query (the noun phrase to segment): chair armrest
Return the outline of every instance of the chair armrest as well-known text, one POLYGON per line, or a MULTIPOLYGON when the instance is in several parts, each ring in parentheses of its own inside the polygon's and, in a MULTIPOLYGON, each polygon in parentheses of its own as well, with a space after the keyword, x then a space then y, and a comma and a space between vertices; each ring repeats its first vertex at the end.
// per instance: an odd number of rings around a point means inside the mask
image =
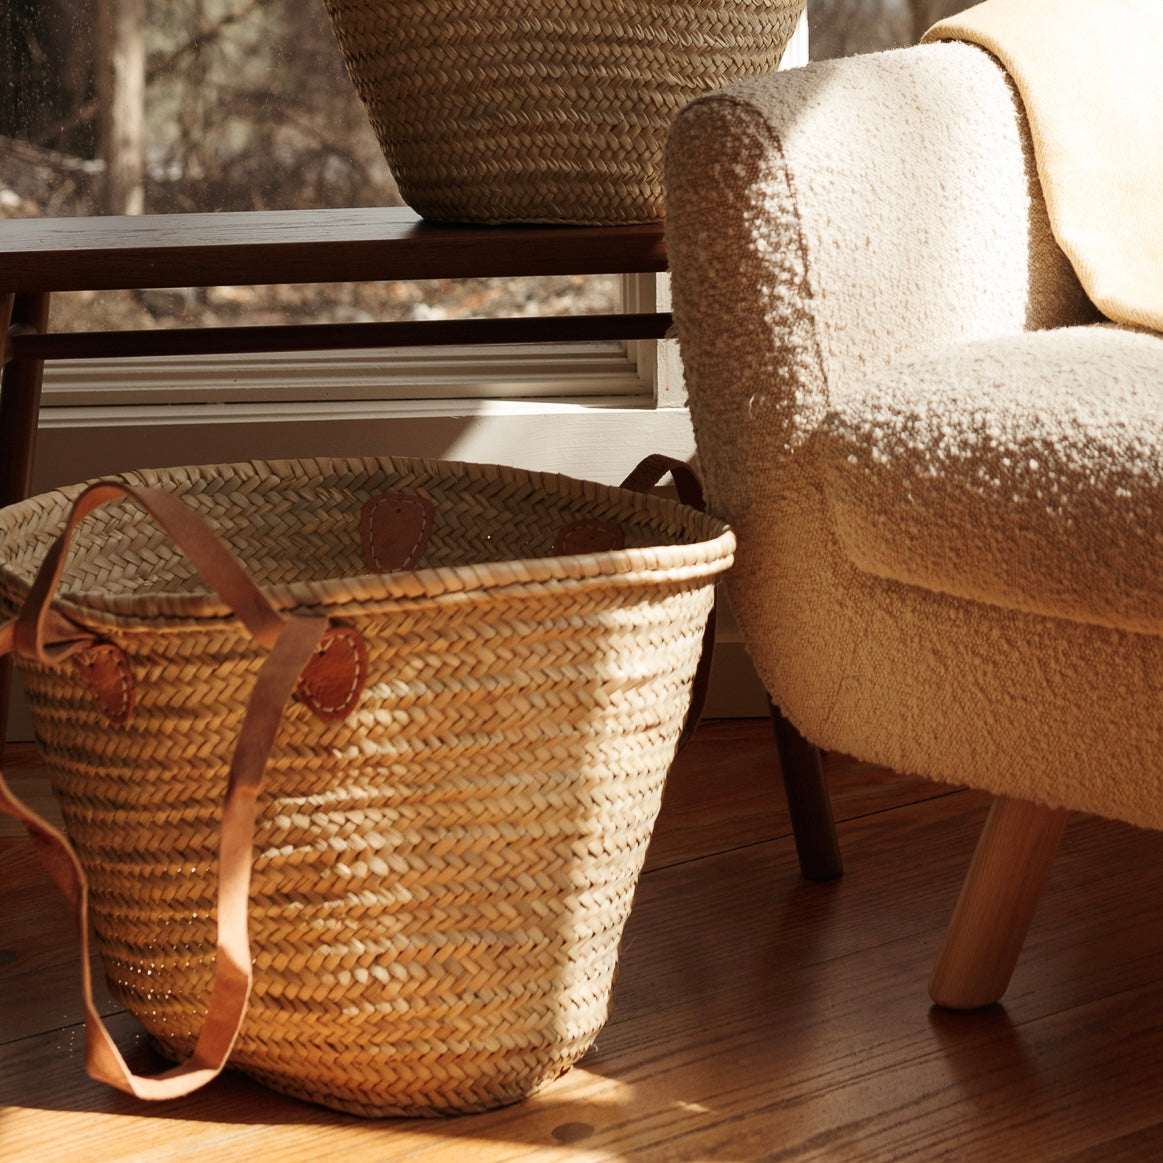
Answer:
POLYGON ((668 238, 674 309, 700 451, 712 496, 725 476, 737 476, 747 439, 763 439, 765 464, 771 463, 773 441, 786 455, 810 434, 838 391, 902 355, 942 343, 1089 321, 1095 314, 1049 230, 1021 107, 1000 65, 982 50, 965 44, 938 44, 819 63, 745 82, 696 100, 679 114, 670 137, 667 160, 668 238))

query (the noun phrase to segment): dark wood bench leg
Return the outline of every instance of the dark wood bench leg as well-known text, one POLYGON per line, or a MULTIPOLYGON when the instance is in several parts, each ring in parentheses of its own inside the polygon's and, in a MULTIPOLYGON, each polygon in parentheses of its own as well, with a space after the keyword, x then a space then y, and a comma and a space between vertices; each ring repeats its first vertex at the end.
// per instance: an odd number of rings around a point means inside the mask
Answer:
MULTIPOLYGON (((7 355, 8 334, 15 330, 42 332, 47 329, 50 298, 49 293, 5 294, 0 295, 0 351, 3 355, 3 370, 0 376, 0 506, 6 506, 27 497, 31 487, 44 363, 38 359, 9 359, 7 355)), ((11 659, 0 660, 0 756, 6 736, 11 686, 11 659)))
POLYGON ((803 737, 773 703, 770 708, 790 817, 802 874, 809 880, 829 880, 842 876, 843 866, 820 751, 803 737))
POLYGON ((48 293, 18 294, 0 296, 0 323, 4 324, 0 338, 0 346, 5 352, 3 371, 0 381, 0 506, 6 506, 26 497, 30 489, 39 415, 43 365, 41 359, 7 359, 7 339, 10 332, 20 331, 43 332, 47 329, 50 298, 48 293))

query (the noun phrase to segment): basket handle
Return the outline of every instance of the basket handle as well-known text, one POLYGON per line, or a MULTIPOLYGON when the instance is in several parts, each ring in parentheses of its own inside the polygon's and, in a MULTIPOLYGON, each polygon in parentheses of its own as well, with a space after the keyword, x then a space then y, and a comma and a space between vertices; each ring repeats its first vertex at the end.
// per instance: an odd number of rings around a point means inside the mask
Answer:
MULTIPOLYGON (((703 513, 707 509, 700 479, 694 469, 686 462, 661 454, 651 454, 644 458, 623 481, 621 487, 646 493, 669 473, 673 479, 680 502, 703 513)), ((707 620, 700 657, 692 683, 691 701, 675 751, 681 751, 689 741, 702 715, 709 684, 716 630, 717 591, 707 620)))
POLYGON ((133 486, 115 481, 99 481, 89 486, 75 500, 63 530, 47 553, 16 621, 14 647, 19 654, 46 664, 53 664, 95 643, 95 636, 74 626, 72 635, 61 632, 68 621, 50 607, 57 590, 75 529, 86 517, 113 499, 130 498, 138 502, 169 536, 262 645, 272 646, 283 630, 286 620, 278 614, 235 556, 223 544, 202 518, 176 496, 157 489, 133 486))
POLYGON ((679 499, 683 503, 701 512, 706 510, 704 494, 699 476, 693 467, 686 462, 661 454, 651 454, 638 463, 622 483, 621 487, 640 492, 647 492, 660 482, 668 473, 672 476, 679 499))
POLYGON ((79 927, 86 1040, 86 1068, 91 1077, 144 1100, 178 1098, 210 1082, 225 1066, 243 1023, 253 982, 248 930, 249 887, 257 795, 284 709, 304 668, 316 653, 329 622, 323 617, 282 617, 208 525, 179 499, 161 491, 106 481, 91 485, 75 502, 63 532, 47 553, 19 616, 0 627, 0 656, 13 652, 52 665, 96 644, 95 636, 51 608, 73 532, 82 519, 109 500, 128 496, 142 505, 188 557, 209 585, 231 606, 255 639, 271 648, 259 671, 232 759, 220 830, 215 974, 205 1018, 190 1059, 154 1077, 138 1075, 131 1070, 101 1020, 92 991, 88 912, 88 882, 82 866, 66 836, 21 801, 0 774, 0 809, 23 822, 40 857, 71 906, 79 927))

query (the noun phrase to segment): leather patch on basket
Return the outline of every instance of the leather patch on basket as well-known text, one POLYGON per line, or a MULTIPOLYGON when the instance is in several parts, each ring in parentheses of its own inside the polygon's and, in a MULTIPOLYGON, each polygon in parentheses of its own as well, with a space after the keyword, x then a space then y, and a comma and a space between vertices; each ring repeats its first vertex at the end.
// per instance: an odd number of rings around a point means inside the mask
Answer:
POLYGON ((74 668, 86 684, 100 709, 109 721, 118 725, 125 725, 132 716, 135 703, 135 686, 128 658, 120 648, 110 643, 102 643, 86 649, 73 656, 74 668))
POLYGON ((327 720, 344 719, 355 707, 367 681, 367 651, 362 636, 354 628, 336 625, 323 632, 319 648, 303 670, 297 685, 299 697, 317 717, 327 720))
POLYGON ((434 506, 430 499, 417 495, 394 493, 371 498, 362 508, 360 526, 365 565, 379 572, 389 572, 413 567, 422 557, 431 536, 434 520, 434 506))
POLYGON ((553 551, 555 555, 564 555, 594 553, 623 549, 625 545, 625 536, 621 527, 613 522, 594 519, 583 519, 565 525, 559 532, 555 541, 553 551))

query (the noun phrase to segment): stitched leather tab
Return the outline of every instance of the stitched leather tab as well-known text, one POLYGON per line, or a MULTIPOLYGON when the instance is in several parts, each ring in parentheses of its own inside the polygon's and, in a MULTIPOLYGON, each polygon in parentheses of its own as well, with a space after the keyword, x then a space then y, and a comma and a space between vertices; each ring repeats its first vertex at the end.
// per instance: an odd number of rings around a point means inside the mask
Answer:
POLYGON ((434 506, 429 498, 410 494, 393 493, 371 498, 363 507, 360 525, 365 564, 378 572, 389 572, 413 567, 422 557, 431 536, 434 518, 434 506))
POLYGON ((354 628, 336 625, 323 632, 318 650, 304 668, 297 685, 298 695, 316 716, 324 720, 343 719, 354 709, 366 683, 367 673, 367 652, 362 636, 354 628))
POLYGON ((131 719, 135 703, 135 688, 132 671, 128 658, 120 648, 110 643, 102 643, 89 647, 73 656, 75 670, 85 682, 102 712, 113 724, 124 725, 131 719))
POLYGON ((566 525, 560 530, 554 544, 554 553, 558 555, 582 554, 624 549, 625 541, 624 532, 620 526, 612 522, 595 519, 582 519, 566 525))

